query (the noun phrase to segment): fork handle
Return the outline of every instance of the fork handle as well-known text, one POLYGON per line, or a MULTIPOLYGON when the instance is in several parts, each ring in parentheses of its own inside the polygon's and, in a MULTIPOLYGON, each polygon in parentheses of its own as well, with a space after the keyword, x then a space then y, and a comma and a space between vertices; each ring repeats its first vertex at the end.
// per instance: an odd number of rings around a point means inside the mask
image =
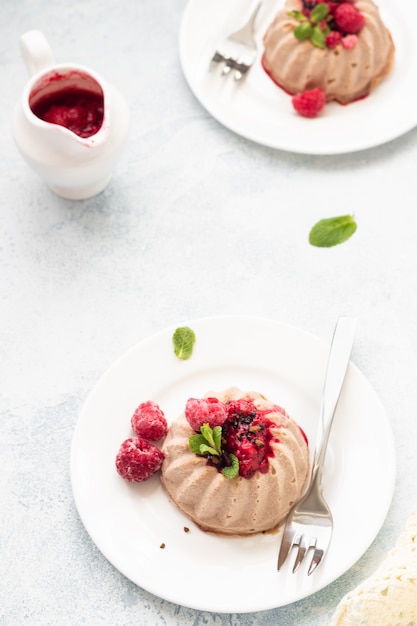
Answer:
POLYGON ((321 472, 324 462, 331 428, 348 366, 356 330, 357 322, 356 318, 346 316, 338 318, 335 328, 331 344, 327 366, 321 405, 319 423, 317 435, 316 448, 314 457, 310 484, 312 485, 316 480, 321 478, 321 472))
POLYGON ((248 38, 253 36, 254 32, 254 27, 257 16, 260 8, 263 3, 263 0, 260 0, 254 8, 252 13, 246 23, 235 35, 238 35, 242 37, 244 41, 248 38))

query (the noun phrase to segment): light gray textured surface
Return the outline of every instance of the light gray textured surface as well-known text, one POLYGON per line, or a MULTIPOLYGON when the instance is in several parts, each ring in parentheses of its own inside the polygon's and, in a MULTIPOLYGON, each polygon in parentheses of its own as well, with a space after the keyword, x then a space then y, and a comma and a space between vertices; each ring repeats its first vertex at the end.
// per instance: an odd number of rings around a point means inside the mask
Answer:
POLYGON ((417 130, 379 148, 339 157, 315 157, 290 154, 254 145, 223 128, 199 106, 184 80, 178 60, 178 31, 185 0, 127 0, 122 4, 104 0, 3 3, 1 7, 0 70, 1 94, 0 145, 1 213, 0 236, 1 427, 0 448, 0 624, 7 626, 81 625, 258 626, 311 626, 327 624, 340 597, 373 571, 402 530, 409 512, 417 503, 416 476, 417 328, 415 175, 417 158, 417 130), (169 325, 192 318, 241 313, 272 318, 301 327, 327 340, 338 314, 354 314, 360 321, 352 359, 380 395, 392 425, 398 457, 397 484, 391 510, 374 544, 351 570, 321 592, 294 605, 253 615, 213 615, 175 606, 138 588, 113 568, 94 546, 78 518, 72 498, 69 471, 70 442, 79 411, 94 383, 113 361, 140 340, 169 325), (132 115, 131 139, 110 185, 99 197, 73 203, 56 197, 27 167, 15 148, 10 131, 11 113, 28 77, 18 47, 19 35, 33 27, 44 31, 59 62, 72 61, 89 65, 118 87, 128 100, 132 115), (359 229, 349 242, 328 250, 309 247, 308 232, 317 219, 354 211, 359 229))

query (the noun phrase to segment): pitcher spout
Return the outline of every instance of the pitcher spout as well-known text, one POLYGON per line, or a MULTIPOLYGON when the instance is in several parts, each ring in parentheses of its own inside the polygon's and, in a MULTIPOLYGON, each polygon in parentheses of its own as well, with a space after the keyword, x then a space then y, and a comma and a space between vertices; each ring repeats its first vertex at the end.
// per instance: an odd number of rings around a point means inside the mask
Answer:
POLYGON ((38 136, 40 141, 42 141, 42 147, 39 152, 54 154, 57 159, 61 162, 65 162, 70 167, 72 162, 76 162, 80 163, 97 157, 97 154, 106 149, 109 138, 109 126, 103 124, 99 131, 93 135, 85 138, 79 136, 75 133, 62 125, 46 122, 42 122, 38 124, 38 136))

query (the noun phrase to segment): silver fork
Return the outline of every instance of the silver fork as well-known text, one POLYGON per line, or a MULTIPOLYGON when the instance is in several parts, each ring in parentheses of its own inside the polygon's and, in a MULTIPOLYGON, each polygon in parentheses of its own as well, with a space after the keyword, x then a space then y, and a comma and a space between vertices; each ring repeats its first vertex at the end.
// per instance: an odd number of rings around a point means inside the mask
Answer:
POLYGON ((235 80, 241 80, 247 73, 252 66, 257 56, 258 51, 255 36, 255 21, 262 2, 259 1, 246 23, 236 31, 227 36, 223 41, 219 43, 210 63, 211 69, 221 63, 225 63, 224 64, 221 74, 226 75, 233 71, 235 80))
POLYGON ((333 526, 332 514, 322 494, 322 472, 330 432, 349 361, 357 323, 356 319, 351 317, 340 317, 337 322, 334 332, 328 360, 321 405, 316 447, 309 486, 306 493, 290 512, 287 518, 279 553, 277 570, 279 571, 293 547, 299 547, 292 572, 296 572, 309 548, 314 549, 308 572, 308 576, 315 570, 322 560, 330 544, 333 526))

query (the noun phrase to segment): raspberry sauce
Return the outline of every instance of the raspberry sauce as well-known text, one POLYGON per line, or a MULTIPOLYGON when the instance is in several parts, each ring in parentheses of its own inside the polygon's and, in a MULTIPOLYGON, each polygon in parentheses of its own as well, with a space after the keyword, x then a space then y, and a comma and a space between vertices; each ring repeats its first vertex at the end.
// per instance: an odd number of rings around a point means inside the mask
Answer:
POLYGON ((222 447, 224 454, 218 459, 210 458, 209 463, 217 466, 219 470, 226 465, 230 465, 226 456, 231 453, 239 459, 239 475, 244 478, 249 479, 258 471, 262 473, 268 472, 269 466, 268 458, 273 456, 273 451, 271 445, 273 438, 271 427, 276 426, 276 424, 264 416, 262 412, 258 412, 254 404, 249 400, 240 399, 226 402, 228 416, 222 427, 222 447))
POLYGON ((31 108, 34 114, 39 118, 47 122, 63 126, 67 128, 82 138, 87 138, 97 133, 102 126, 104 114, 104 107, 103 98, 98 94, 85 90, 74 88, 67 88, 55 93, 43 96, 35 104, 31 104, 31 108))

